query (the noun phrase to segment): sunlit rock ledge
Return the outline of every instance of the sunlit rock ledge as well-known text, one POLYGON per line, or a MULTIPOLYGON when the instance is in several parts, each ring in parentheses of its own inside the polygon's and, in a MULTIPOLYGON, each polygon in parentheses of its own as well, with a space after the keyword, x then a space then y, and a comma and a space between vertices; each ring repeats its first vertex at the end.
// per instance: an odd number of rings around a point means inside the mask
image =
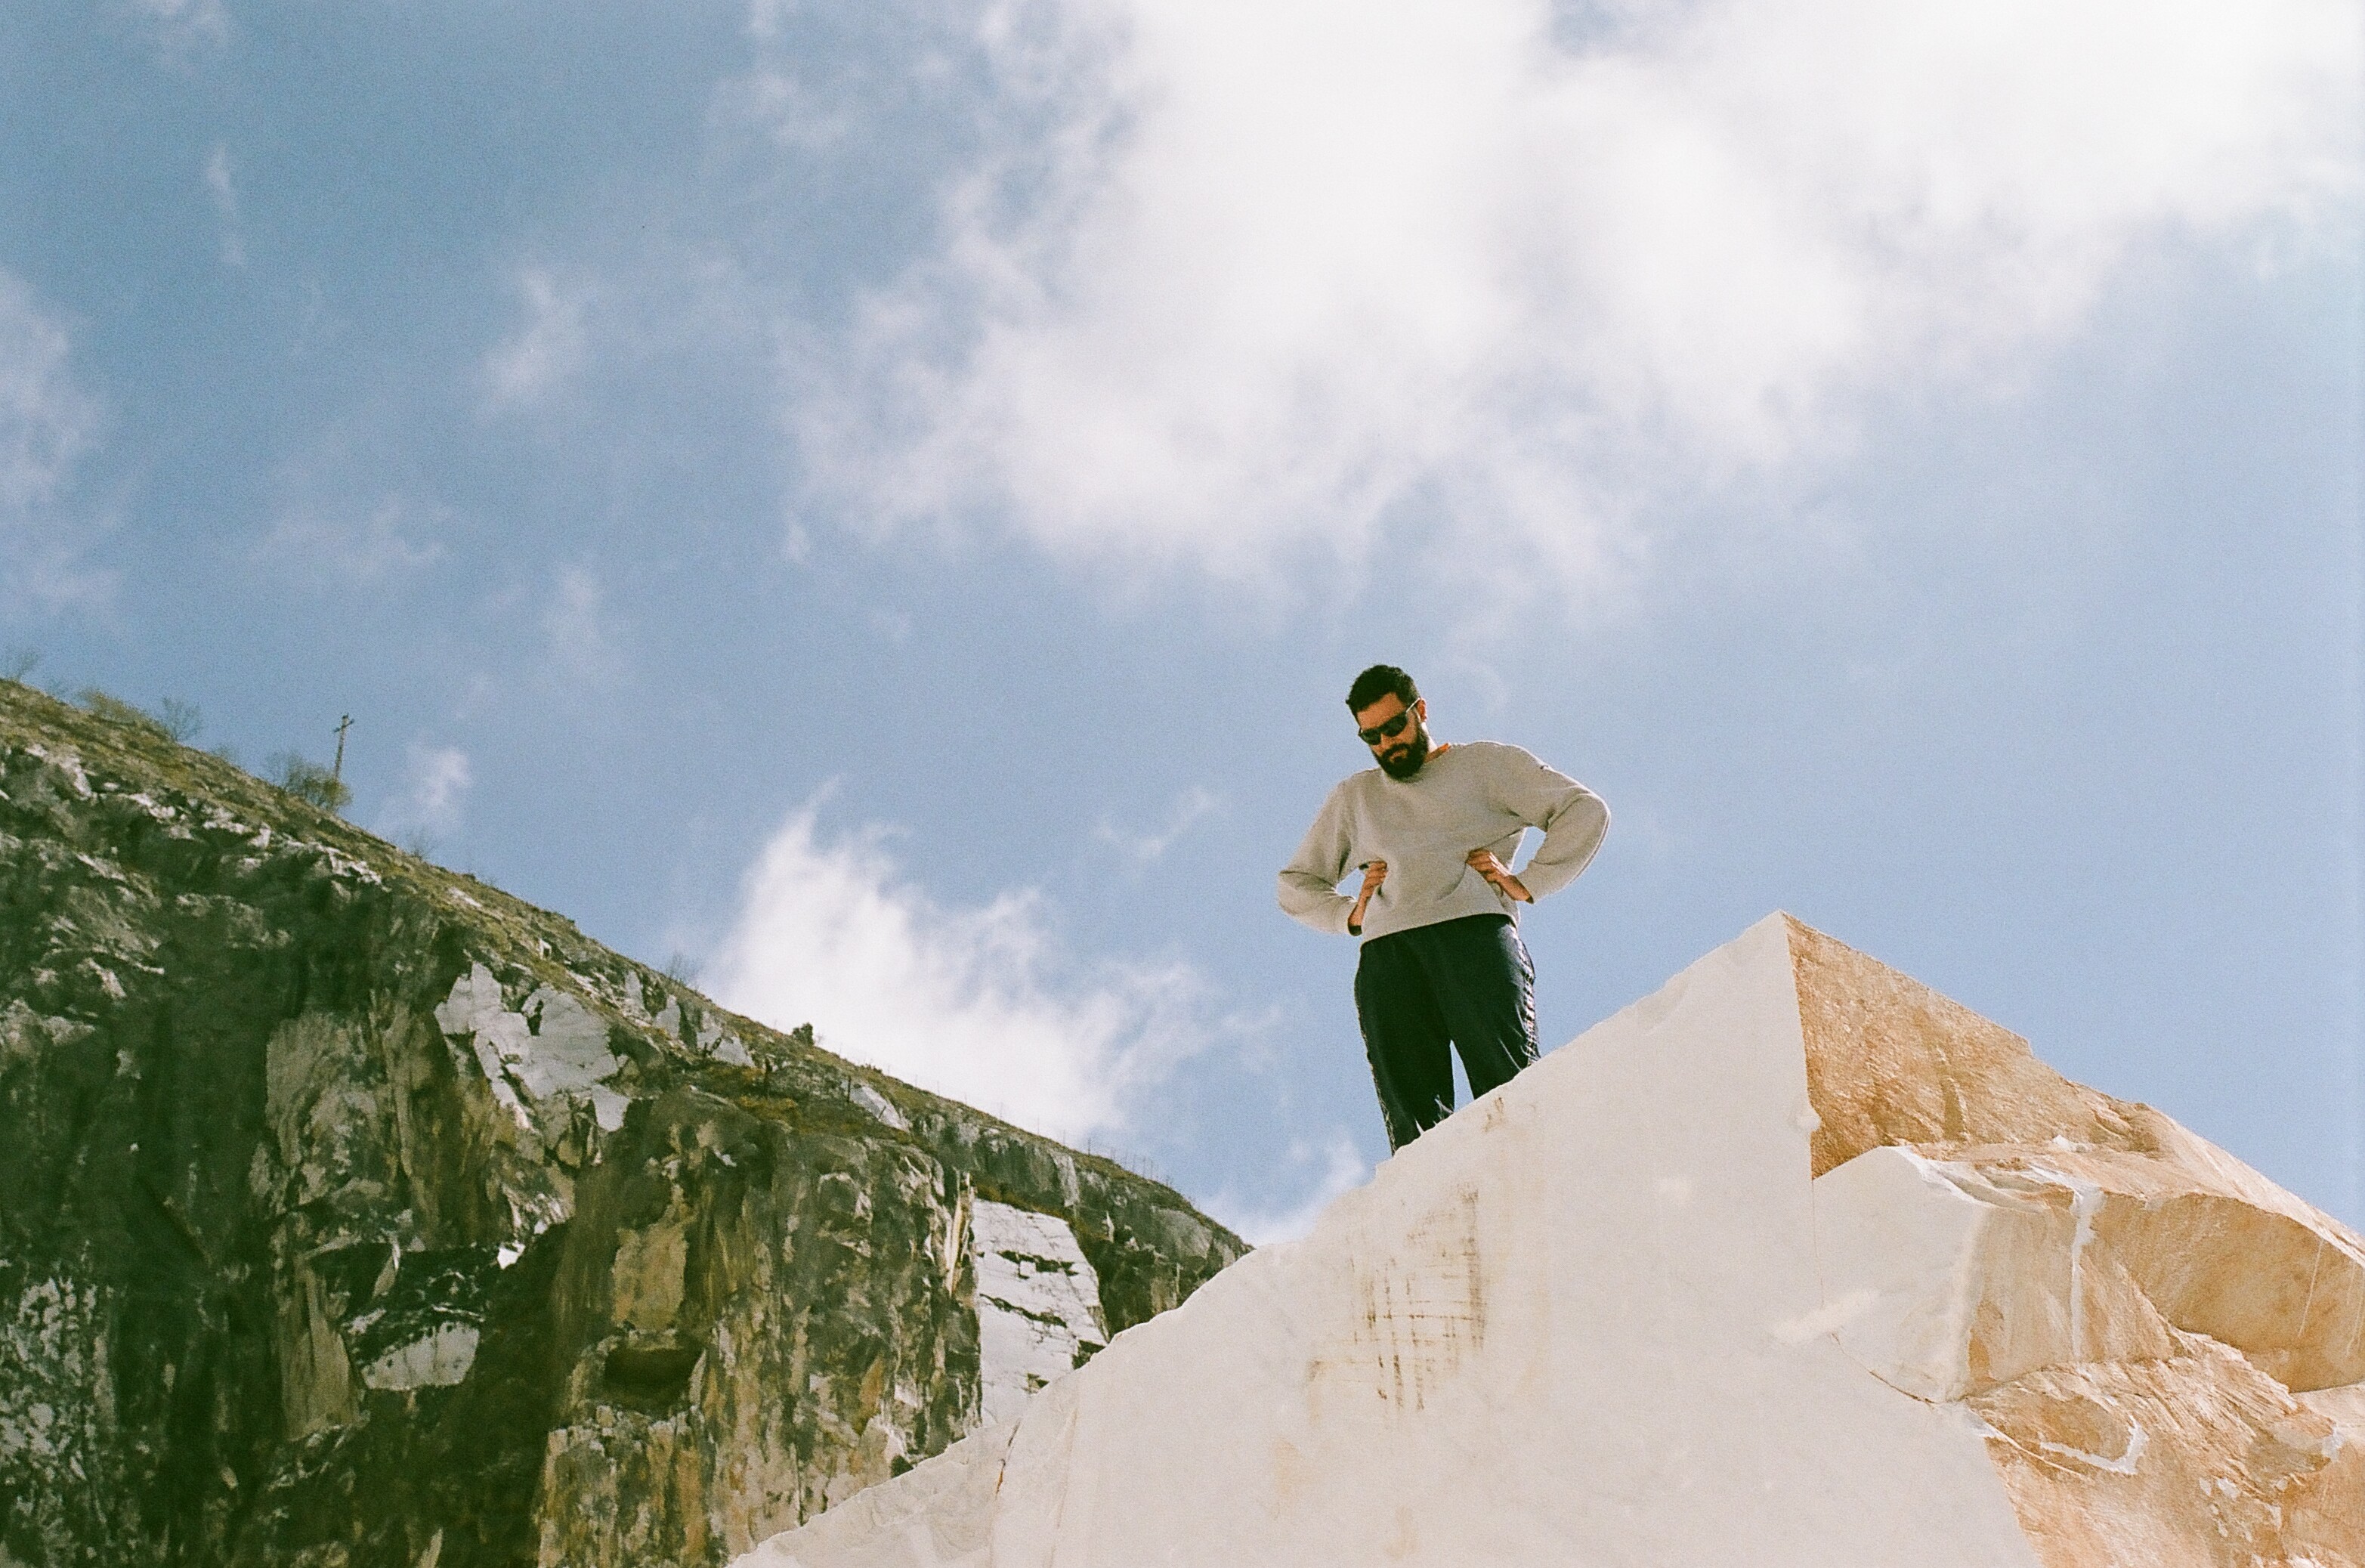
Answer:
POLYGON ((2113 1101, 2046 1069, 2019 1037, 1786 916, 1774 915, 1428 1135, 1334 1204, 1305 1240, 1259 1250, 1034 1397, 1020 1415, 741 1557, 737 1568, 1131 1568, 1151 1565, 1566 1564, 2043 1568, 2359 1568, 2365 1551, 2365 1241, 2149 1107, 2113 1101))

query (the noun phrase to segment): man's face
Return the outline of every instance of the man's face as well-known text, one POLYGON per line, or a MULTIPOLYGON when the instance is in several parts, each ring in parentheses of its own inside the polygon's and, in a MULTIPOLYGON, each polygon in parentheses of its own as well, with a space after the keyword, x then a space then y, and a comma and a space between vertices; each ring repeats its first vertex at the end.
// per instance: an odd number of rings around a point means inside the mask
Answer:
POLYGON ((1431 748, 1425 728, 1425 701, 1415 701, 1407 716, 1406 703, 1395 693, 1387 693, 1369 706, 1354 712, 1358 731, 1373 737, 1365 740, 1380 767, 1393 778, 1407 779, 1418 772, 1431 748), (1394 727, 1395 734, 1380 733, 1394 727), (1402 717, 1404 721, 1400 725, 1394 722, 1402 717))

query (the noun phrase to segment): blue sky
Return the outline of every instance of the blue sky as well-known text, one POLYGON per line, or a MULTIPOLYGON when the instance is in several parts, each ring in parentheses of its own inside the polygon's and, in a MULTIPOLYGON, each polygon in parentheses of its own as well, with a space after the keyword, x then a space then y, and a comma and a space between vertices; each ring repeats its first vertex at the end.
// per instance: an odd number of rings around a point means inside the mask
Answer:
POLYGON ((1362 764, 1339 699, 1373 659, 1416 670, 1441 735, 1517 741, 1603 792, 1616 823, 1596 868, 1527 920, 1547 1038, 1563 1040, 1779 906, 2016 1027, 2073 1077, 2159 1106, 2353 1223, 2360 1221, 2358 38, 2342 4, 1648 4, 906 0, 861 8, 117 1, 15 6, 0 21, 0 637, 40 655, 37 681, 200 705, 208 744, 325 756, 349 711, 355 819, 548 906, 653 963, 684 955, 724 998, 913 1078, 1144 1163, 1259 1234, 1276 1234, 1384 1149, 1347 994, 1354 953, 1280 916, 1272 880, 1331 781, 1362 764))

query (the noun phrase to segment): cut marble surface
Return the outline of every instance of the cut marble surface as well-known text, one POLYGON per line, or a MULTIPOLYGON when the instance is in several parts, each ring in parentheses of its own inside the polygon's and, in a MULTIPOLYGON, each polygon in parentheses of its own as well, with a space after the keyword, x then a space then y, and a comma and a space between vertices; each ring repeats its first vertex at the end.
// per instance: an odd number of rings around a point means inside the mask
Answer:
POLYGON ((2124 1568, 2365 1568, 2365 1400, 2358 1393, 2365 1250, 2358 1237, 2156 1113, 2069 1084, 2008 1032, 1785 916, 1775 915, 1429 1133, 1333 1205, 1306 1238, 1249 1255, 1176 1311, 1130 1330, 1003 1424, 756 1549, 739 1568, 1138 1568, 1149 1564, 1544 1564, 2124 1568))

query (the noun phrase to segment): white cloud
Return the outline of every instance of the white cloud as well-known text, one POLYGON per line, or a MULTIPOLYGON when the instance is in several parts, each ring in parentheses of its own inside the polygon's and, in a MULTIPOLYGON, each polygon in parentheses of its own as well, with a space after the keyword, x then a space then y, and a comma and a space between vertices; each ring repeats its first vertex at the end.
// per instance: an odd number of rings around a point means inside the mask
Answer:
POLYGON ((64 509, 76 465, 96 443, 102 417, 98 401, 84 389, 72 371, 72 340, 64 325, 41 308, 29 288, 13 274, 0 268, 0 572, 6 600, 54 606, 104 597, 109 579, 81 564, 89 525, 64 509))
POLYGON ((1157 863, 1190 828, 1222 807, 1222 797, 1204 787, 1194 785, 1179 798, 1160 826, 1147 833, 1125 832, 1104 820, 1096 826, 1095 837, 1113 847, 1139 868, 1157 863))
POLYGON ((210 153, 204 173, 205 185, 222 225, 221 252, 224 264, 237 269, 247 264, 240 223, 239 202, 227 145, 217 143, 210 153))
POLYGON ((469 755, 456 746, 430 746, 415 741, 409 749, 403 791, 390 803, 381 819, 380 831, 389 836, 422 834, 440 836, 455 833, 461 824, 465 800, 474 778, 469 755))
POLYGON ((1275 1205, 1272 1193, 1245 1197, 1229 1187, 1208 1202, 1206 1211, 1253 1245, 1261 1246, 1295 1239, 1309 1232, 1322 1213, 1335 1199, 1364 1182, 1372 1168, 1363 1160, 1346 1134, 1334 1128, 1319 1151, 1303 1139, 1290 1147, 1289 1162, 1301 1170, 1320 1164, 1311 1184, 1296 1203, 1275 1205))
POLYGON ((1071 1141, 1124 1130, 1137 1096, 1208 1037, 1195 1020, 1203 985, 1188 967, 1084 962, 1062 949, 1037 893, 1010 892, 978 909, 945 909, 903 876, 876 827, 830 843, 820 838, 811 805, 790 816, 748 876, 737 921, 712 961, 712 993, 726 1005, 784 1029, 812 1022, 824 1047, 1036 1130, 1071 1141))
POLYGON ((826 7, 792 0, 750 0, 746 29, 758 57, 750 73, 721 83, 713 106, 714 118, 723 128, 750 129, 783 149, 811 153, 837 149, 866 137, 879 137, 884 117, 924 97, 941 115, 954 65, 948 55, 944 0, 872 0, 859 7, 826 7))
MULTIPOLYGON (((251 547, 251 559, 298 578, 316 591, 345 587, 379 586, 417 573, 434 564, 445 552, 435 535, 450 514, 443 508, 389 495, 364 512, 352 510, 339 498, 319 504, 300 499, 288 501, 251 547)), ((283 477, 283 487, 306 492, 333 487, 325 477, 290 469, 283 477)))
POLYGON ((230 19, 222 0, 131 0, 132 9, 154 24, 166 49, 178 51, 200 44, 218 47, 227 39, 230 19))
POLYGON ((620 659, 608 630, 604 591, 595 573, 580 565, 566 566, 559 573, 551 594, 543 606, 542 622, 550 657, 556 673, 572 683, 591 684, 611 678, 620 668, 620 659))
POLYGON ((536 402, 579 371, 588 357, 585 320, 594 293, 588 285, 562 280, 544 268, 530 266, 520 269, 516 282, 526 317, 517 330, 488 353, 479 370, 488 411, 522 407, 536 402))
POLYGON ((1578 29, 1541 1, 1003 0, 969 14, 999 84, 1001 129, 947 196, 941 251, 869 302, 850 348, 804 366, 790 419, 817 479, 912 520, 997 510, 1051 547, 1258 576, 1290 559, 1359 554, 1407 507, 1429 508, 1585 581, 1618 572, 1648 547, 1650 517, 1732 478, 1841 454, 1866 400, 1921 385, 2009 386, 2029 353, 2077 327, 2132 248, 2181 238, 2293 232, 2353 194, 2357 17, 2342 0, 1737 0, 1615 6, 1578 29))
POLYGON ((95 440, 99 414, 95 401, 78 387, 70 370, 71 340, 64 327, 39 308, 29 289, 15 275, 0 270, 0 508, 14 515, 26 513, 57 500, 74 463, 95 440))

